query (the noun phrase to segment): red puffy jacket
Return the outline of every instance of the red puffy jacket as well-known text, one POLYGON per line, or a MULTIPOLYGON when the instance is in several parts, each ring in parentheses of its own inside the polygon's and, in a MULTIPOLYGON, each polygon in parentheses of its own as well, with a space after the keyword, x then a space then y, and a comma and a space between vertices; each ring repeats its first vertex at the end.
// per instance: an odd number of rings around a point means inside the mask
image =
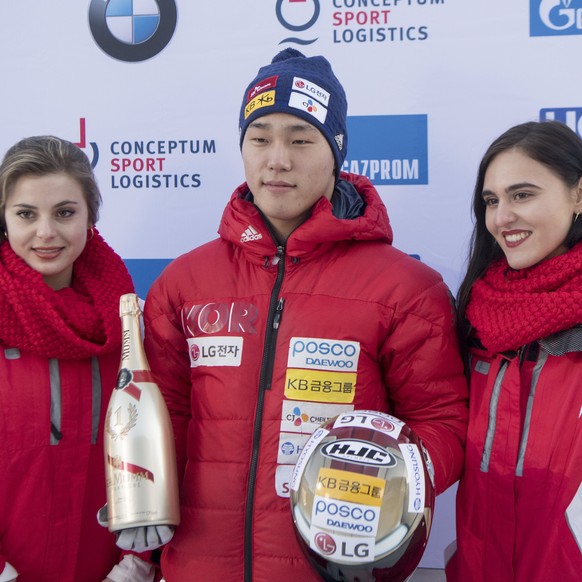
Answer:
POLYGON ((549 581, 572 582, 582 579, 582 356, 582 329, 578 327, 541 340, 536 358, 522 363, 517 353, 493 354, 482 349, 472 348, 470 415, 464 472, 457 493, 457 551, 447 565, 447 580, 454 582, 545 582, 549 581), (524 383, 524 367, 528 369, 528 381, 524 383))
POLYGON ((467 418, 466 387, 453 324, 453 310, 446 287, 436 272, 391 246, 392 235, 385 207, 368 179, 342 173, 343 187, 334 194, 334 205, 365 202, 362 216, 346 219, 334 217, 331 202, 322 197, 314 206, 311 217, 292 233, 284 247, 277 247, 244 184, 234 193, 224 213, 217 239, 173 261, 151 288, 145 306, 145 342, 149 360, 171 411, 182 478, 181 492, 182 522, 162 556, 162 571, 167 582, 198 580, 244 580, 289 582, 317 580, 295 539, 289 504, 289 480, 297 454, 316 425, 348 408, 388 411, 416 428, 433 458, 438 492, 452 484, 460 475, 467 418))
POLYGON ((51 360, 15 349, 11 349, 0 343, 0 436, 0 566, 4 558, 19 572, 18 582, 101 582, 119 559, 120 550, 115 546, 115 536, 97 523, 96 512, 106 501, 103 452, 103 424, 108 400, 115 383, 119 362, 119 351, 98 358, 81 360, 51 360), (55 401, 61 402, 60 410, 53 410, 52 418, 60 418, 60 439, 51 434, 51 390, 55 401))

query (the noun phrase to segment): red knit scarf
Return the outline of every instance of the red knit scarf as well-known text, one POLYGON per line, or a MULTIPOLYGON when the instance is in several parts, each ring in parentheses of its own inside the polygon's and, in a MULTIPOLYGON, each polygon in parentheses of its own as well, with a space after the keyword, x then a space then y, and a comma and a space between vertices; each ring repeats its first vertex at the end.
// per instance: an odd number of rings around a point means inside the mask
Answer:
POLYGON ((486 348, 494 352, 514 350, 526 344, 582 323, 582 243, 567 252, 526 269, 516 270, 511 269, 504 258, 493 264, 473 286, 466 314, 469 321, 474 327, 480 340, 486 348))
POLYGON ((30 267, 14 252, 7 241, 0 246, 0 340, 8 347, 14 347, 49 358, 78 359, 100 355, 119 349, 121 339, 119 313, 119 299, 122 294, 134 292, 132 280, 122 260, 95 230, 94 235, 74 264, 72 287, 55 291, 44 282, 41 274, 30 267))

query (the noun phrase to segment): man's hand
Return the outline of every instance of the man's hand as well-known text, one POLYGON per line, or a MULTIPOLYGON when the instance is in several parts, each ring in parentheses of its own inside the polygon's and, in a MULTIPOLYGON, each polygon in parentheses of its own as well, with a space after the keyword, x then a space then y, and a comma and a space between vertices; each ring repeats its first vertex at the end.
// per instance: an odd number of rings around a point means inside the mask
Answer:
POLYGON ((158 526, 145 526, 125 529, 116 533, 117 536, 116 545, 125 550, 131 550, 139 553, 156 549, 167 543, 172 539, 174 532, 174 528, 170 526, 160 525, 158 526))
POLYGON ((18 576, 18 572, 16 570, 12 565, 5 561, 5 565, 3 569, 0 573, 0 582, 13 582, 17 581, 18 576))
MULTIPOLYGON (((139 553, 156 549, 169 542, 173 538, 174 530, 173 526, 159 525, 151 525, 124 529, 116 532, 116 545, 120 548, 126 550, 131 550, 139 553)), ((107 527, 108 518, 107 511, 107 503, 97 512, 97 521, 102 527, 107 527)))
POLYGON ((120 563, 113 568, 104 582, 153 582, 155 578, 156 572, 155 566, 146 562, 135 555, 125 555, 120 563))

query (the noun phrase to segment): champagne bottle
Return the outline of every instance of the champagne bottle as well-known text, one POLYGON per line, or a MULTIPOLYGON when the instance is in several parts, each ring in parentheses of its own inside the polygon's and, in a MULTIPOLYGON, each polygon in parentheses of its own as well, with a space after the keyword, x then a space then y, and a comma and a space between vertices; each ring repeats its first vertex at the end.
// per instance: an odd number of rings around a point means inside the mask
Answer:
POLYGON ((136 294, 125 294, 120 299, 120 313, 122 328, 122 351, 116 386, 110 399, 106 415, 104 435, 105 465, 108 511, 108 529, 113 532, 128 528, 155 525, 178 525, 180 520, 175 447, 169 414, 161 393, 152 376, 141 338, 140 323, 141 311, 136 294))

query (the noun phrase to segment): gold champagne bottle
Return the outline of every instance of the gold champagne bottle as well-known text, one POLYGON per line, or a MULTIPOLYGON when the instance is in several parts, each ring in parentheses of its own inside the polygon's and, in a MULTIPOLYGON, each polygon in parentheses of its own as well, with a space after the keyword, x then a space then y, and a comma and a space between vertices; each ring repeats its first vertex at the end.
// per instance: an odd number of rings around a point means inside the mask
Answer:
POLYGON ((105 465, 108 511, 108 529, 113 532, 128 528, 155 525, 178 525, 180 520, 175 447, 169 414, 161 393, 152 376, 141 338, 140 327, 141 311, 136 294, 125 294, 120 299, 120 314, 122 326, 122 350, 117 383, 109 402, 106 415, 104 435, 105 465))

